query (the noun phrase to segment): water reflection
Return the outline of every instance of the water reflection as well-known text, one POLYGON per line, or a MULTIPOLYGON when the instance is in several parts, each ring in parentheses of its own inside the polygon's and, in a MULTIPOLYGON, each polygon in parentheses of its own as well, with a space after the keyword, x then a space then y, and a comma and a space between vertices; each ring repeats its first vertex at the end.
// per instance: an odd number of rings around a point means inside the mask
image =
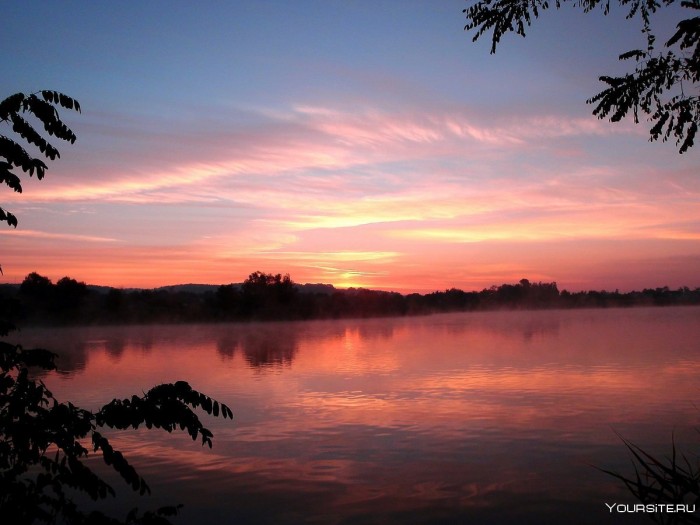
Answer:
POLYGON ((291 366, 293 360, 298 348, 297 340, 298 328, 295 324, 257 324, 252 326, 237 326, 235 330, 231 330, 223 334, 217 341, 217 352, 226 359, 232 359, 237 351, 242 352, 248 365, 255 369, 263 369, 281 366, 291 366))
POLYGON ((533 316, 531 311, 511 311, 506 313, 500 312, 476 313, 462 320, 458 315, 454 317, 453 322, 446 325, 446 329, 449 334, 459 336, 471 331, 484 331, 501 336, 521 339, 525 344, 534 340, 557 335, 562 321, 560 315, 540 316, 533 316))
POLYGON ((124 337, 118 335, 110 339, 103 341, 107 352, 116 362, 121 358, 124 351, 126 347, 126 341, 124 337))
POLYGON ((233 407, 235 424, 212 420, 214 450, 198 450, 189 439, 144 431, 117 434, 114 439, 141 470, 163 502, 185 502, 185 523, 203 522, 200 512, 216 523, 558 523, 575 516, 579 523, 615 523, 620 517, 607 514, 603 501, 632 501, 621 486, 590 466, 629 470, 629 462, 614 430, 661 455, 667 453, 672 431, 680 447, 696 442, 698 379, 700 375, 700 308, 569 311, 565 312, 500 312, 399 319, 298 323, 73 329, 27 332, 38 345, 66 348, 61 374, 45 377, 55 395, 92 406, 165 382, 187 379, 193 386, 233 407))

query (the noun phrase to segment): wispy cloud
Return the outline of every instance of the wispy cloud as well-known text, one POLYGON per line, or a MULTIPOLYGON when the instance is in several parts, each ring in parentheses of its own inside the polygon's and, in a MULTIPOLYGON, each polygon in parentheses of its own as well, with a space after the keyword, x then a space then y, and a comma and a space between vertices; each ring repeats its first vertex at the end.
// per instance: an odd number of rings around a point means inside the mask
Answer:
POLYGON ((287 186, 303 179, 308 183, 310 172, 329 171, 333 174, 369 166, 380 170, 383 164, 446 158, 465 159, 468 165, 481 158, 492 159, 492 148, 499 148, 499 156, 506 156, 516 153, 533 141, 552 140, 573 135, 608 134, 614 129, 593 119, 567 119, 563 117, 539 117, 520 120, 485 122, 469 116, 468 112, 434 113, 387 113, 372 109, 353 112, 296 105, 285 114, 273 117, 258 115, 259 120, 247 126, 217 122, 214 130, 174 133, 165 121, 162 129, 139 135, 142 141, 124 145, 124 151, 104 152, 130 161, 113 164, 96 176, 71 166, 70 179, 48 187, 35 187, 23 198, 40 201, 105 199, 125 202, 202 201, 217 198, 222 187, 236 193, 239 200, 264 197, 265 188, 281 183, 287 186), (171 138, 165 145, 159 133, 171 138))
MULTIPOLYGON (((571 118, 564 115, 484 116, 469 108, 387 111, 366 106, 351 110, 299 104, 272 111, 248 112, 242 124, 220 118, 190 132, 150 127, 122 145, 124 149, 104 154, 131 158, 126 168, 114 159, 98 178, 75 166, 22 194, 22 206, 90 205, 102 207, 130 205, 129 212, 111 213, 117 223, 81 227, 80 234, 26 230, 21 235, 88 242, 115 241, 126 247, 137 245, 146 266, 132 262, 136 252, 90 250, 90 264, 71 260, 71 264, 108 283, 141 283, 168 275, 168 281, 235 281, 255 270, 291 272, 296 280, 329 281, 338 285, 409 289, 411 281, 426 289, 443 287, 446 278, 455 285, 476 286, 506 278, 556 278, 555 258, 539 262, 527 252, 526 243, 560 243, 565 252, 556 256, 566 265, 587 265, 587 255, 565 243, 580 241, 663 239, 696 242, 698 237, 700 187, 690 169, 669 171, 642 163, 632 176, 627 164, 596 158, 586 151, 585 140, 628 133, 627 128, 616 128, 592 118, 571 118), (573 143, 578 152, 574 158, 561 153, 573 143), (160 242, 147 241, 157 230, 160 242), (431 268, 442 268, 443 275, 435 276, 431 268), (469 270, 455 270, 467 261, 469 270)), ((608 248, 596 256, 612 260, 614 250, 608 248)))
POLYGON ((117 239, 106 237, 65 233, 55 233, 36 230, 18 229, 0 229, 0 235, 11 237, 43 239, 80 242, 99 243, 109 243, 116 242, 117 239))

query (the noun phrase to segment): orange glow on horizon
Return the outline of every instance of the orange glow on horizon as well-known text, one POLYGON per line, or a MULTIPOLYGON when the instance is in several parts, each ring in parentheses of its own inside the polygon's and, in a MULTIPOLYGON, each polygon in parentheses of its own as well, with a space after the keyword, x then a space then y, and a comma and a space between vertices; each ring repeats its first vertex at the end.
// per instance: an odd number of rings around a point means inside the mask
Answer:
POLYGON ((209 155, 156 163, 157 170, 135 164, 105 172, 97 181, 91 173, 58 165, 56 176, 20 195, 7 195, 21 222, 19 231, 1 230, 5 281, 19 282, 33 270, 56 280, 66 275, 92 284, 147 288, 180 283, 222 284, 243 281, 251 272, 288 273, 298 283, 328 283, 340 288, 359 287, 403 292, 428 292, 453 288, 477 290, 522 279, 555 281, 568 290, 698 286, 700 191, 692 170, 643 167, 632 186, 626 184, 628 166, 572 162, 556 154, 555 142, 631 132, 625 126, 613 129, 595 120, 542 115, 521 120, 476 118, 467 110, 381 111, 373 107, 352 111, 298 103, 286 111, 266 112, 264 126, 248 135, 237 130, 222 135, 209 155), (522 157, 533 147, 546 147, 551 155, 520 174, 522 157))

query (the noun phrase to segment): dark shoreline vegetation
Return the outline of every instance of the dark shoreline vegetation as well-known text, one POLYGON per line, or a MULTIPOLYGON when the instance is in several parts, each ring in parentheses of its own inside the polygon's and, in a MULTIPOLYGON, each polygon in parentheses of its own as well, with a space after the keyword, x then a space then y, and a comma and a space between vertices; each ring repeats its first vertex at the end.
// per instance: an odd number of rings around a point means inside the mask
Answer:
POLYGON ((700 288, 691 289, 686 287, 675 290, 665 287, 625 293, 602 291, 571 292, 559 290, 556 283, 531 282, 524 278, 516 284, 504 284, 477 291, 466 292, 455 288, 421 295, 417 293, 406 294, 357 288, 339 289, 327 284, 295 284, 288 275, 253 272, 243 283, 222 285, 180 285, 151 289, 123 289, 93 286, 65 277, 54 283, 49 279, 36 273, 29 274, 21 284, 0 284, 0 313, 21 325, 75 325, 124 324, 332 319, 422 315, 437 313, 507 309, 553 309, 691 305, 700 305, 700 288))

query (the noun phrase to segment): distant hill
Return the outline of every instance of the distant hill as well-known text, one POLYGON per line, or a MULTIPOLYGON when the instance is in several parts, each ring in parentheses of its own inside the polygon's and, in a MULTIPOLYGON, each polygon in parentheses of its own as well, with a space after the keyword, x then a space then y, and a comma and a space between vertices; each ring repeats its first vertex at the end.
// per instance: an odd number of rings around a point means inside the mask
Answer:
POLYGON ((297 289, 302 293, 308 293, 317 294, 330 295, 337 291, 338 291, 333 285, 329 284, 323 284, 319 283, 313 284, 308 283, 306 284, 297 285, 297 289))
MULTIPOLYGON (((196 294, 203 294, 209 292, 215 293, 221 285, 189 283, 185 284, 167 285, 151 289, 135 288, 118 288, 125 292, 152 291, 163 291, 171 293, 176 293, 180 292, 196 294)), ((295 284, 296 288, 302 293, 330 295, 338 290, 332 284, 314 283, 309 283, 305 284, 295 284)), ((102 294, 106 294, 115 287, 95 285, 87 285, 87 289, 102 294)), ((6 287, 6 289, 15 291, 19 288, 20 284, 2 284, 0 287, 6 287)), ((243 283, 230 283, 236 289, 240 289, 243 283)))
POLYGON ((159 287, 152 289, 155 291, 180 292, 192 293, 197 294, 202 294, 208 292, 215 292, 219 287, 219 285, 203 284, 199 284, 190 283, 184 284, 171 285, 159 287))

